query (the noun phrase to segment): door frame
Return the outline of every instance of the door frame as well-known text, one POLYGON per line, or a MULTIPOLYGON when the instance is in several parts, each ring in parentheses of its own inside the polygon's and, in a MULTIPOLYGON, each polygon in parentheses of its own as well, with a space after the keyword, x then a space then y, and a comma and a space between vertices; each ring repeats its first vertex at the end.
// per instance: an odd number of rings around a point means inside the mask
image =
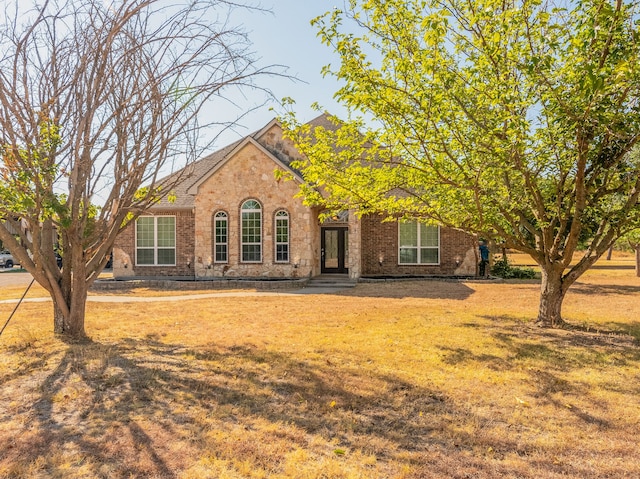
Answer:
POLYGON ((321 253, 320 264, 321 274, 348 274, 348 268, 346 264, 346 252, 348 247, 347 242, 348 234, 348 227, 336 226, 321 226, 321 253), (338 268, 327 268, 325 264, 325 231, 338 231, 338 268))

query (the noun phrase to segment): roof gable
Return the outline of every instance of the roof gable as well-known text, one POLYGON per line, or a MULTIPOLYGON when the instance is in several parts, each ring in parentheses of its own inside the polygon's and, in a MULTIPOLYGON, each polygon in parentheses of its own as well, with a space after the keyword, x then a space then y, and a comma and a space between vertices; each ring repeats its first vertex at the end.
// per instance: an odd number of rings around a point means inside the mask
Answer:
POLYGON ((250 136, 257 139, 261 138, 261 137, 274 127, 278 127, 278 128, 282 129, 282 127, 280 123, 277 119, 278 118, 274 118, 266 125, 261 129, 250 136))
MULTIPOLYGON (((194 207, 198 188, 213 175, 236 154, 243 148, 250 145, 256 148, 276 165, 291 173, 294 179, 300 183, 304 181, 300 172, 291 167, 290 162, 303 158, 293 144, 285 144, 277 138, 273 145, 268 138, 272 132, 277 137, 282 137, 283 127, 276 117, 259 130, 224 147, 198 160, 171 174, 159 183, 171 184, 176 178, 181 178, 171 191, 176 200, 171 202, 164 196, 158 203, 151 207, 152 210, 169 210, 190 209, 194 207), (279 133, 273 130, 280 129, 279 133)), ((323 114, 308 123, 312 126, 321 126, 330 127, 332 123, 328 114, 323 114)))
MULTIPOLYGON (((189 187, 186 193, 192 195, 196 195, 200 186, 209 179, 232 158, 240 151, 247 146, 253 146, 270 159, 278 166, 291 173, 296 180, 301 183, 303 182, 302 177, 289 166, 274 155, 251 136, 245 137, 242 141, 241 141, 206 173, 203 175, 189 187)), ((260 132, 268 130, 272 126, 273 121, 260 132)))

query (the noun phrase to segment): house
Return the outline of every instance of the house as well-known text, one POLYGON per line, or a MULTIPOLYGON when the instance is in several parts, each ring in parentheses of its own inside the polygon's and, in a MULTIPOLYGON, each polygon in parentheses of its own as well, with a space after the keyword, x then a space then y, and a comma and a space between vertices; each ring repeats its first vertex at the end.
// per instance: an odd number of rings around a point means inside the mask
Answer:
MULTIPOLYGON (((302 158, 292 142, 284 137, 281 125, 274 119, 262 129, 190 165, 189 176, 175 189, 175 201, 162 200, 120 234, 114 247, 113 274, 115 279, 189 279, 202 280, 220 278, 298 278, 313 277, 324 273, 343 274, 354 279, 367 276, 410 276, 419 275, 448 276, 476 275, 476 244, 473 237, 461 231, 413 222, 382 222, 380 217, 368 216, 358 218, 349 210, 320 222, 321 209, 307 207, 297 194, 302 177, 290 167, 291 161, 302 158), (276 170, 293 175, 293 182, 281 179, 276 170)), ((326 124, 329 120, 323 115, 312 121, 312 125, 326 124)))

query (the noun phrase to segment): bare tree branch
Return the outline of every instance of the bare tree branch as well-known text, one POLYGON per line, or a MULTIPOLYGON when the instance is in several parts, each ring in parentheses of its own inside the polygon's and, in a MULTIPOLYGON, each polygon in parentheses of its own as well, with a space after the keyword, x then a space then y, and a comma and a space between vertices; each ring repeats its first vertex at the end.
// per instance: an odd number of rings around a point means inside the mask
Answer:
POLYGON ((200 132, 233 125, 236 119, 201 120, 203 111, 215 101, 224 101, 230 89, 247 88, 263 90, 257 80, 264 75, 285 75, 279 66, 258 66, 251 52, 247 34, 231 22, 231 14, 237 8, 255 8, 239 2, 222 0, 192 0, 183 3, 164 0, 48 0, 28 6, 21 0, 5 6, 5 21, 0 27, 0 217, 0 238, 54 299, 55 332, 73 336, 84 336, 84 305, 88 288, 105 264, 117 234, 143 210, 170 192, 183 175, 166 176, 174 169, 183 168, 208 146, 200 132), (54 242, 61 249, 63 261, 62 272, 56 265, 54 242), (21 231, 19 241, 10 233, 9 224, 21 231))

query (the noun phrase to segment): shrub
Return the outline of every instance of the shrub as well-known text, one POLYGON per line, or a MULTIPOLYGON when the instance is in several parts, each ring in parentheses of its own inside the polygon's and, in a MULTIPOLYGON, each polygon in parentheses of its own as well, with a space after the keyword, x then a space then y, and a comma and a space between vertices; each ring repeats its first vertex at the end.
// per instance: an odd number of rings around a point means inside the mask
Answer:
POLYGON ((529 267, 520 267, 512 266, 507 258, 503 257, 495 262, 491 269, 491 274, 506 279, 532 279, 536 277, 535 271, 529 267))

